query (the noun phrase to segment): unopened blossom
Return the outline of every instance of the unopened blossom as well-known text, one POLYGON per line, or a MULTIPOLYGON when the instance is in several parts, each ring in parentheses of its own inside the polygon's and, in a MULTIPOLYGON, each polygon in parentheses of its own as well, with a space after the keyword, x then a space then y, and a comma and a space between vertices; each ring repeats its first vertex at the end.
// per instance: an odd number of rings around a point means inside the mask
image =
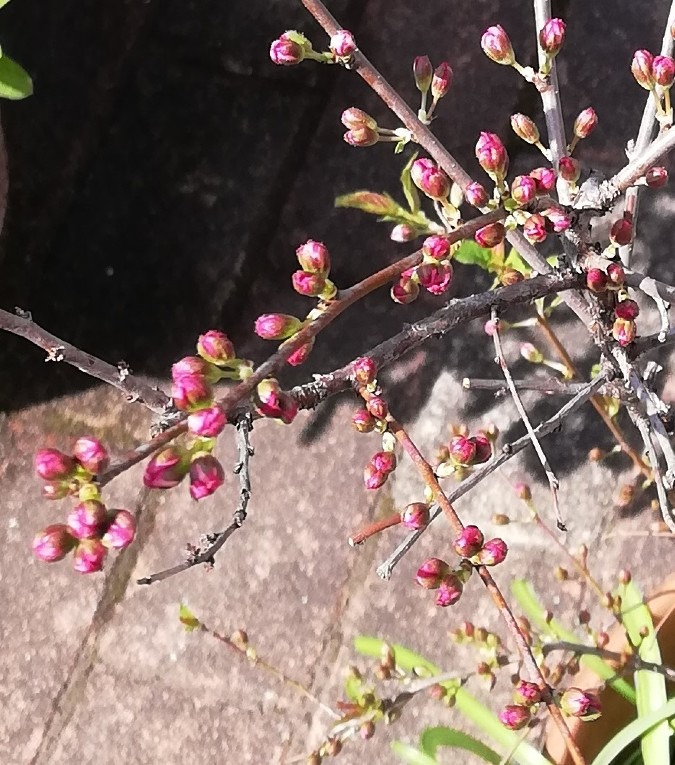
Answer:
POLYGON ((303 322, 294 316, 285 314, 264 314, 258 317, 255 322, 255 331, 258 336, 264 339, 271 340, 281 340, 289 337, 297 332, 302 326, 303 322))
POLYGON ((543 213, 544 217, 549 221, 554 232, 559 233, 568 229, 571 224, 570 216, 561 209, 556 207, 547 209, 543 213))
POLYGON ((543 242, 547 236, 546 219, 541 215, 536 213, 529 216, 523 225, 523 233, 526 239, 532 244, 543 242))
POLYGON ((450 180, 443 170, 440 169, 432 159, 425 158, 416 159, 411 168, 411 177, 415 185, 426 195, 431 199, 440 200, 446 199, 450 191, 450 180))
POLYGON ((590 268, 586 274, 586 282, 588 289, 594 292, 599 293, 605 292, 607 288, 607 274, 599 268, 590 268))
POLYGON ((123 509, 111 510, 112 518, 106 531, 101 540, 104 546, 118 550, 122 550, 129 546, 135 537, 136 529, 136 524, 134 516, 128 511, 123 509))
POLYGON ((215 404, 211 406, 197 411, 190 414, 187 420, 188 430, 194 435, 206 438, 213 438, 219 435, 224 428, 228 418, 220 405, 215 404))
POLYGON ((609 236, 611 242, 616 245, 621 246, 629 244, 633 238, 633 227, 630 221, 625 218, 620 218, 612 225, 609 236))
POLYGON ((450 459, 456 464, 463 465, 469 465, 473 463, 475 457, 476 447, 475 443, 464 435, 459 435, 452 438, 448 446, 450 459))
POLYGON ((364 356, 356 359, 352 365, 353 373, 355 381, 362 385, 367 385, 371 383, 375 380, 377 373, 377 364, 370 356, 364 356))
POLYGON ((637 329, 634 321, 617 318, 614 322, 612 328, 612 334, 615 340, 622 346, 628 346, 635 338, 637 333, 637 329))
POLYGON ((622 265, 619 263, 612 262, 607 267, 608 286, 615 288, 620 288, 624 285, 625 279, 625 272, 622 265))
POLYGON ((558 164, 558 168, 560 177, 569 182, 576 183, 580 176, 580 165, 578 161, 571 157, 561 157, 558 164))
POLYGON ((196 500, 202 499, 214 493, 224 483, 224 472, 221 464, 212 454, 203 454, 193 459, 189 468, 189 475, 190 485, 189 489, 191 497, 196 500))
POLYGON ((73 458, 56 449, 50 448, 45 448, 37 451, 34 460, 35 473, 41 478, 47 481, 54 481, 63 480, 71 477, 76 468, 76 463, 73 458))
POLYGON ((514 490, 518 498, 525 501, 528 501, 532 499, 531 489, 529 485, 521 481, 522 482, 517 482, 514 486, 514 490))
POLYGON ((539 44, 543 51, 551 58, 557 55, 562 46, 565 38, 566 26, 563 20, 558 18, 553 18, 548 21, 540 31, 539 36, 539 44))
POLYGON ((297 414, 298 410, 297 402, 288 394, 282 390, 277 380, 273 378, 269 378, 260 382, 256 389, 255 403, 257 411, 263 416, 272 418, 279 419, 286 424, 290 424, 297 414))
POLYGON ((218 330, 210 330, 199 336, 197 347, 198 354, 207 361, 218 366, 226 365, 235 358, 234 346, 226 334, 218 330))
POLYGON ((631 71, 637 83, 642 87, 648 90, 653 89, 655 84, 652 68, 654 57, 649 51, 642 49, 635 52, 631 63, 631 71))
POLYGON ((476 554, 476 558, 479 564, 487 566, 491 566, 498 565, 505 560, 508 550, 507 544, 501 538, 494 538, 487 541, 478 553, 476 554))
POLYGON ((425 503, 418 502, 409 504, 401 514, 401 525, 410 530, 418 530, 425 527, 429 522, 430 517, 429 506, 425 503))
POLYGON ((482 131, 475 147, 475 154, 477 159, 483 170, 494 178, 501 179, 505 176, 508 168, 509 160, 506 150, 501 140, 496 134, 482 131))
POLYGON ((393 301, 399 304, 405 305, 410 303, 417 299, 420 290, 419 285, 414 279, 405 276, 401 276, 398 282, 390 289, 390 295, 393 301))
POLYGON ((145 486, 149 488, 162 489, 172 488, 178 485, 187 473, 188 468, 182 450, 175 446, 170 445, 156 453, 150 460, 146 466, 143 479, 145 486))
POLYGON ((98 439, 89 436, 85 436, 77 439, 73 447, 73 455, 82 466, 89 472, 95 474, 103 472, 109 464, 109 455, 106 449, 98 439))
POLYGON ((188 356, 181 359, 172 365, 172 381, 177 382, 186 377, 200 377, 209 383, 214 383, 222 378, 222 373, 217 366, 207 361, 200 356, 188 356))
POLYGON ((531 343, 522 343, 520 347, 520 355, 527 361, 534 364, 541 364, 544 360, 544 356, 538 348, 531 343))
POLYGON ((483 431, 470 438, 470 440, 473 444, 475 449, 474 464, 481 464, 489 460, 492 455, 492 447, 490 439, 483 431))
POLYGON ((534 144, 540 141, 540 133, 534 121, 528 116, 521 113, 516 113, 511 116, 510 120, 512 128, 518 137, 529 144, 534 144))
POLYGON ((331 261, 329 251, 325 244, 313 240, 309 240, 296 248, 296 255, 301 268, 305 272, 317 274, 326 277, 330 270, 331 261))
POLYGON ((596 128, 598 121, 597 114, 592 107, 588 107, 579 113, 575 120, 573 130, 576 137, 580 139, 586 138, 596 128))
POLYGON ((411 241, 418 235, 414 227, 408 224, 398 224, 392 228, 390 235, 390 239, 395 242, 403 243, 411 241))
POLYGON ((431 84, 431 92, 432 98, 436 101, 446 95, 453 81, 453 70, 447 62, 443 62, 437 66, 434 72, 431 84))
POLYGON ((584 691, 575 687, 570 687, 562 695, 560 701, 560 707, 564 714, 568 716, 577 717, 585 721, 597 719, 601 714, 601 706, 599 698, 594 694, 588 691, 584 691))
POLYGON ((106 508, 100 501, 94 500, 86 500, 79 503, 72 508, 67 517, 67 525, 72 535, 78 539, 83 539, 96 537, 100 535, 105 524, 108 518, 106 508))
POLYGON ((375 465, 370 462, 365 465, 363 477, 365 488, 371 490, 379 489, 387 480, 389 474, 378 470, 375 465))
POLYGON ((94 538, 90 539, 84 539, 80 541, 75 549, 73 556, 73 567, 76 572, 84 574, 94 573, 102 570, 107 553, 107 549, 102 543, 100 539, 94 538))
POLYGON ((531 717, 531 713, 529 708, 521 705, 508 705, 498 713, 498 718, 503 725, 510 730, 520 730, 528 723, 531 717))
POLYGON ((329 46, 331 51, 339 58, 348 58, 355 52, 357 48, 355 39, 353 35, 350 31, 344 29, 340 29, 331 36, 329 46))
POLYGON ((77 541, 73 536, 68 528, 65 524, 53 524, 40 531, 34 538, 32 544, 32 551, 36 558, 45 562, 55 562, 63 559, 74 547, 77 541))
POLYGON ((520 205, 525 205, 532 201, 537 196, 537 185, 535 179, 528 175, 518 175, 512 182, 510 192, 512 199, 520 205))
POLYGON ((419 568, 416 575, 416 580, 417 584, 426 589, 435 589, 439 587, 443 579, 450 571, 449 565, 443 560, 436 558, 430 558, 423 563, 419 568))
POLYGON ((386 402, 382 397, 374 395, 370 397, 366 403, 366 408, 376 419, 381 420, 386 418, 389 410, 386 402))
POLYGON ((391 473, 396 468, 397 462, 395 454, 390 451, 381 451, 376 453, 372 456, 370 461, 373 466, 380 472, 387 474, 391 473))
POLYGON ((556 178, 555 171, 551 168, 540 167, 532 170, 529 174, 535 181, 537 185, 537 194, 545 194, 553 190, 556 184, 556 178))
POLYGON ((302 45, 297 39, 293 39, 293 35, 297 35, 299 33, 287 33, 283 34, 277 39, 272 42, 270 49, 270 57, 273 62, 278 65, 295 65, 301 63, 305 57, 306 46, 302 45))
POLYGON ((375 145, 380 139, 378 131, 369 127, 363 126, 363 127, 352 129, 344 133, 343 138, 345 142, 354 147, 366 148, 375 145))
POLYGON ((430 263, 424 263, 417 268, 417 274, 419 285, 434 295, 441 295, 448 289, 452 281, 453 273, 452 266, 448 263, 440 263, 436 264, 430 263))
POLYGON ((287 363, 291 366, 298 366, 306 362, 315 344, 315 337, 312 337, 310 340, 297 348, 288 356, 287 363))
POLYGON ((499 222, 495 222, 479 229, 474 236, 476 242, 482 247, 489 249, 495 247, 503 242, 505 235, 505 229, 503 223, 499 222))
POLYGON ((479 182, 472 182, 465 188, 464 193, 465 198, 468 203, 478 208, 482 208, 486 206, 489 201, 489 196, 485 188, 479 182))
POLYGON ((469 558, 475 555, 482 548, 484 541, 484 537, 480 529, 474 525, 467 525, 456 537, 452 546, 459 557, 469 558))
POLYGON ((533 706, 541 701, 541 690, 537 684, 520 679, 514 688, 513 697, 516 704, 527 706, 533 706))
POLYGON ((316 273, 311 273, 306 271, 298 270, 292 274, 292 285, 295 291, 304 296, 311 297, 317 297, 323 292, 326 286, 326 280, 323 275, 316 273))
POLYGON ((481 47, 484 52, 489 58, 497 63, 504 65, 512 65, 515 61, 515 56, 511 42, 505 30, 499 25, 495 25, 488 28, 484 33, 481 40, 481 47))
POLYGON ((666 185, 668 178, 668 171, 663 167, 652 167, 645 175, 645 180, 647 185, 651 188, 660 188, 666 185))
POLYGON ((371 432, 375 429, 376 422, 375 418, 364 408, 360 408, 352 416, 352 424, 358 432, 365 433, 371 432))
POLYGON ((425 257, 438 261, 446 259, 450 256, 450 245, 446 237, 438 235, 429 235, 424 241, 422 245, 422 252, 425 257))
POLYGON ((213 389, 204 378, 196 376, 185 376, 173 382, 171 389, 171 396, 174 404, 179 410, 190 412, 210 406, 213 400, 213 389))
POLYGON ((453 572, 449 572, 441 581, 436 593, 435 604, 440 607, 447 607, 456 604, 459 600, 463 591, 463 581, 453 572))
POLYGON ((428 56, 417 56, 413 62, 413 73, 417 89, 423 93, 429 92, 433 75, 433 68, 430 60, 428 56))
POLYGON ((675 79, 675 61, 669 56, 659 56, 654 57, 652 64, 652 74, 656 83, 666 90, 672 86, 675 79))

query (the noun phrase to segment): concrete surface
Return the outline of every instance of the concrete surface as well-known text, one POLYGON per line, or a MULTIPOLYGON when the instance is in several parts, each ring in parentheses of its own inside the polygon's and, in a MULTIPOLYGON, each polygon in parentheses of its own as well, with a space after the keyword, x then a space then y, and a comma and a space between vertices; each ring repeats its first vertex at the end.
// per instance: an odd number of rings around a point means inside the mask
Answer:
MULTIPOLYGON (((394 529, 355 552, 345 541, 365 520, 422 497, 422 486, 406 461, 381 493, 365 494, 359 476, 378 439, 354 433, 348 423, 355 401, 344 396, 300 417, 290 429, 264 422, 254 428, 253 489, 249 521, 221 554, 214 572, 195 570, 145 589, 135 579, 179 560, 185 543, 224 523, 236 501, 235 477, 215 496, 195 507, 183 487, 161 495, 140 490, 138 467, 109 486, 109 503, 139 512, 139 541, 100 576, 78 577, 65 564, 39 565, 28 550, 34 531, 62 516, 62 506, 41 500, 30 462, 37 445, 67 446, 78 435, 92 432, 120 452, 145 438, 151 419, 144 411, 69 369, 44 364, 42 354, 13 337, 1 337, 0 468, 2 479, 0 585, 0 763, 11 765, 206 763, 282 764, 311 750, 328 721, 321 709, 203 634, 186 634, 178 621, 178 604, 184 601, 205 623, 225 633, 245 627, 258 652, 330 705, 340 697, 341 670, 355 660, 351 639, 362 632, 405 643, 448 669, 468 669, 476 658, 450 644, 446 634, 464 618, 500 630, 499 617, 474 581, 456 609, 440 611, 410 583, 417 565, 428 554, 446 554, 450 535, 441 520, 386 584, 373 571, 402 536, 394 529)), ((362 105, 384 124, 394 124, 361 82, 347 72, 307 67, 278 70, 266 58, 270 40, 286 28, 300 28, 323 40, 297 2, 42 3, 38 18, 21 2, 2 9, 3 47, 35 74, 35 97, 3 108, 10 176, 9 206, 2 242, 1 305, 27 308, 49 330, 113 362, 123 358, 137 371, 164 385, 169 363, 191 350, 196 334, 213 325, 230 332, 242 354, 260 361, 270 346, 250 336, 253 319, 263 310, 301 311, 308 305, 289 289, 295 246, 310 236, 329 243, 338 285, 349 284, 407 250, 388 241, 386 229, 353 211, 335 211, 334 195, 358 188, 395 191, 400 165, 385 146, 357 152, 341 142, 340 112, 348 105, 362 105)), ((483 128, 508 135, 508 116, 516 110, 539 115, 532 90, 482 56, 477 43, 487 24, 503 23, 519 51, 533 51, 529 18, 508 2, 341 2, 329 3, 384 74, 412 99, 411 57, 423 53, 452 62, 456 81, 433 126, 472 173, 475 137, 483 128)), ((636 130, 644 97, 627 70, 635 47, 656 47, 667 4, 617 3, 610 24, 600 6, 571 0, 556 10, 568 20, 569 39, 560 67, 568 119, 591 103, 600 114, 600 129, 578 152, 586 165, 611 170, 622 162, 624 143, 636 130)), ((578 413, 545 443, 563 483, 561 498, 568 520, 570 545, 590 544, 596 576, 609 588, 617 568, 630 566, 647 589, 670 571, 671 539, 641 536, 654 516, 640 504, 622 515, 614 506, 616 487, 630 476, 626 459, 591 465, 584 458, 591 445, 612 445, 591 410, 578 413)), ((507 437, 521 432, 510 402, 461 392, 461 377, 495 374, 479 323, 412 354, 385 376, 391 406, 428 452, 448 436, 448 423, 498 424, 507 437)), ((549 498, 533 455, 524 454, 457 505, 463 517, 505 537, 513 551, 496 578, 529 574, 549 605, 572 617, 583 597, 576 581, 553 589, 552 570, 561 560, 529 525, 490 526, 494 511, 524 518, 508 484, 527 478, 543 511, 549 498)), ((333 369, 441 302, 427 298, 404 310, 379 293, 328 329, 314 350, 311 372, 333 369)), ((422 700, 371 741, 352 744, 340 756, 345 765, 393 763, 388 740, 414 740, 425 724, 467 725, 455 713, 422 700)), ((672 191, 644 205, 638 261, 666 279, 675 277, 666 222, 673 208, 672 191)), ((482 275, 458 269, 455 293, 465 294, 488 285, 482 275)), ((563 319, 560 329, 585 372, 592 358, 563 319)), ((526 397, 536 421, 559 402, 526 397)), ((234 446, 225 436, 219 448, 225 464, 234 462, 234 446)), ((491 704, 506 696, 507 678, 501 678, 491 704)), ((289 384, 308 378, 301 368, 283 377, 289 384)), ((534 158, 521 150, 513 162, 524 167, 534 158)), ((516 374, 530 373, 525 362, 515 361, 516 374)))

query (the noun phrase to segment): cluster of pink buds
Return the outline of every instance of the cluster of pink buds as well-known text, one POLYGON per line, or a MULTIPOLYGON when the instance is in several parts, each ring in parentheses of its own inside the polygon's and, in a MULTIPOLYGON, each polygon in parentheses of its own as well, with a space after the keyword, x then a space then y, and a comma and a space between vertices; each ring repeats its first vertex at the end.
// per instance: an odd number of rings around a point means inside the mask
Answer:
POLYGON ((614 320, 612 330, 613 338, 622 346, 626 346, 635 340, 637 333, 635 321, 640 312, 637 302, 627 297, 624 287, 625 275, 623 267, 618 263, 613 262, 608 265, 606 273, 598 268, 590 268, 586 274, 586 283, 589 290, 600 294, 610 291, 616 292, 616 299, 614 303, 614 320))
POLYGON ((453 570, 448 563, 438 558, 429 558, 418 569, 415 580, 417 584, 425 589, 436 590, 435 604, 440 607, 446 607, 456 604, 459 600, 463 592, 464 585, 471 576, 472 569, 470 565, 462 564, 453 570))
POLYGON ((348 64, 357 47, 353 34, 347 30, 339 30, 331 36, 328 51, 318 52, 314 50, 311 42, 302 33, 292 30, 283 33, 280 37, 273 41, 270 47, 270 57, 273 63, 286 66, 299 64, 306 59, 328 64, 335 63, 348 64))
POLYGON ((513 693, 514 704, 508 705, 500 712, 498 716, 502 724, 507 728, 511 730, 519 730, 529 723, 533 709, 542 701, 542 695, 540 687, 537 684, 520 679, 519 678, 515 685, 513 693))
POLYGON ((508 154, 501 140, 496 134, 482 131, 475 147, 475 155, 481 167, 500 188, 503 187, 504 181, 509 165, 509 159, 508 154))
POLYGON ((293 288, 300 294, 309 297, 317 297, 323 300, 330 300, 336 293, 336 287, 328 278, 330 271, 331 263, 330 254, 326 246, 322 243, 309 240, 297 248, 296 255, 301 268, 292 275, 293 288))
POLYGON ((397 463, 396 457, 393 451, 381 451, 374 454, 364 469, 364 484, 366 488, 371 490, 378 489, 386 482, 390 474, 395 470, 397 463))
POLYGON ((492 437, 482 430, 475 435, 469 437, 466 432, 459 432, 454 435, 447 444, 442 445, 438 450, 437 455, 438 464, 436 468, 437 474, 442 477, 455 473, 460 479, 466 470, 488 461, 492 455, 492 437))
POLYGON ((482 533, 479 528, 473 525, 468 525, 456 537, 452 547, 460 558, 467 559, 474 565, 492 566, 501 564, 505 560, 508 550, 506 543, 501 538, 495 538, 485 541, 482 533))
POLYGON ((571 223, 570 217, 561 208, 555 207, 551 207, 539 213, 534 213, 527 216, 522 225, 523 234, 528 241, 533 244, 541 243, 546 240, 547 236, 550 234, 560 233, 568 229, 571 223))
POLYGON ((453 269, 451 261, 455 249, 449 243, 446 237, 434 234, 425 239, 422 246, 422 263, 414 268, 408 269, 401 274, 398 281, 391 289, 390 295, 393 301, 400 304, 408 304, 412 302, 418 297, 421 287, 433 295, 441 295, 449 289, 453 278, 453 269))
POLYGON ((38 559, 48 562, 62 560, 68 553, 73 552, 73 568, 80 573, 93 573, 102 569, 108 549, 124 550, 134 539, 136 526, 133 515, 126 510, 116 509, 108 510, 100 500, 100 493, 95 481, 96 476, 106 468, 109 462, 107 450, 98 440, 90 437, 83 437, 76 441, 71 456, 52 448, 40 449, 35 456, 35 468, 37 475, 45 481, 43 496, 50 499, 58 499, 70 495, 77 496, 78 501, 68 514, 65 523, 53 524, 44 529, 35 536, 32 546, 33 552, 38 559))
POLYGON ((421 94, 421 105, 417 115, 425 124, 429 124, 438 103, 448 92, 453 82, 454 74, 448 62, 443 62, 434 69, 429 58, 425 55, 414 58, 413 65, 413 73, 416 86, 421 94), (427 97, 431 92, 432 102, 431 106, 427 110, 427 97))
MULTIPOLYGON (((499 24, 488 28, 483 35, 481 41, 481 46, 485 54, 492 60, 499 64, 514 67, 518 72, 529 80, 532 80, 532 71, 528 72, 517 63, 511 41, 504 29, 499 24)), ((545 60, 541 68, 540 75, 547 76, 550 72, 552 61, 561 49, 565 35, 565 23, 560 19, 550 19, 539 32, 539 46, 545 54, 545 60)))
POLYGON ((648 90, 654 90, 657 85, 666 90, 671 88, 675 79, 675 60, 669 56, 654 56, 648 51, 643 49, 635 51, 631 64, 631 70, 636 81, 640 86, 648 90))
POLYGON ((350 107, 343 112, 341 118, 342 124, 348 129, 344 136, 345 142, 352 146, 359 147, 368 147, 377 143, 380 139, 380 134, 378 130, 378 124, 374 118, 362 110, 356 107, 350 107))
POLYGON ((171 489, 178 485, 188 474, 190 484, 189 491, 193 499, 200 500, 214 493, 224 483, 224 472, 221 464, 211 452, 216 442, 206 438, 198 438, 189 446, 171 445, 156 453, 146 465, 143 481, 146 487, 156 489, 171 489))

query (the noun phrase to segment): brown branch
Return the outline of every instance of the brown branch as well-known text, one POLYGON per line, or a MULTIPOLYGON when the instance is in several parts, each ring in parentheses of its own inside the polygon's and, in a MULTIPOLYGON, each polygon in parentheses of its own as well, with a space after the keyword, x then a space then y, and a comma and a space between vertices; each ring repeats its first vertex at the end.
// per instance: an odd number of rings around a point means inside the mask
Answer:
POLYGON ((642 153, 630 160, 628 164, 608 181, 602 185, 608 201, 615 199, 619 194, 625 191, 643 177, 650 168, 658 164, 675 146, 675 130, 669 129, 660 134, 642 153))

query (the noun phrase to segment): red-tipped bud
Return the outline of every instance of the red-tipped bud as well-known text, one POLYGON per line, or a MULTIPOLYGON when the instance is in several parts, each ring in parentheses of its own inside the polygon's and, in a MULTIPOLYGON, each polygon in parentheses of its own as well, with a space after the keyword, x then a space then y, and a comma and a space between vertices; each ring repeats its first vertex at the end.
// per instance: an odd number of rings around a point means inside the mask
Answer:
POLYGON ((174 446, 168 446, 153 456, 146 466, 143 479, 145 486, 149 488, 164 489, 172 488, 178 485, 187 473, 188 468, 184 460, 184 456, 181 450, 174 446))
POLYGON ((73 455, 84 468, 90 473, 97 474, 105 470, 109 463, 109 454, 101 442, 97 439, 90 437, 81 437, 75 443, 73 449, 73 455))
POLYGON ((183 411, 192 412, 211 405, 213 401, 213 391, 210 385, 204 378, 196 376, 184 376, 172 384, 171 394, 175 407, 183 411))
POLYGON ((189 490, 192 498, 196 500, 200 500, 214 493, 224 483, 224 472, 221 464, 212 454, 204 454, 192 460, 189 470, 190 484, 189 490))
POLYGON ((541 702, 541 690, 537 684, 520 679, 514 688, 513 694, 514 702, 519 705, 523 705, 529 707, 541 702))
POLYGON ((653 75, 652 68, 654 57, 649 51, 643 49, 635 51, 631 64, 631 71, 637 83, 642 87, 650 91, 655 86, 655 80, 653 75))
POLYGON ((539 44, 543 51, 551 58, 557 55, 564 41, 565 37, 566 26, 563 20, 555 18, 549 20, 540 31, 539 36, 539 44))
POLYGON ((365 488, 371 490, 379 489, 386 481, 389 475, 380 471, 370 461, 365 467, 363 477, 365 488))
POLYGON ((426 195, 432 199, 441 200, 446 199, 450 191, 450 182, 448 176, 430 159, 423 158, 415 160, 411 168, 411 177, 416 186, 426 195))
POLYGON ((297 402, 289 395, 283 392, 276 379, 269 378, 258 384, 256 391, 256 409, 262 416, 279 419, 286 424, 290 424, 297 414, 298 410, 297 402))
POLYGON ((380 137, 378 131, 368 127, 364 126, 359 128, 348 130, 343 136, 344 141, 351 146, 363 148, 372 146, 379 142, 380 137))
POLYGON ((528 174, 534 179, 537 185, 537 194, 546 194, 555 188, 556 182, 556 176, 554 170, 551 168, 540 167, 542 168, 536 168, 528 174))
POLYGON ((297 258, 301 267, 304 272, 319 274, 324 277, 327 276, 330 270, 330 254, 328 249, 323 243, 312 240, 309 240, 297 248, 296 253, 297 258))
POLYGON ((459 435, 452 438, 448 446, 451 460, 455 463, 461 465, 468 465, 472 464, 475 458, 476 446, 472 440, 463 435, 459 435))
POLYGON ((447 238, 439 235, 431 235, 424 240, 422 247, 423 255, 436 261, 446 260, 450 255, 450 245, 447 238))
POLYGON ((571 224, 571 219, 561 208, 550 208, 544 211, 544 215, 555 233, 559 233, 568 229, 571 224))
POLYGON ((292 315, 280 314, 263 314, 256 319, 255 324, 255 331, 258 336, 267 340, 281 340, 289 337, 297 332, 302 326, 302 321, 292 315))
POLYGON ((523 482, 517 482, 514 486, 514 490, 518 498, 524 501, 530 501, 532 498, 531 489, 529 485, 523 482))
POLYGON ((452 84, 453 78, 453 71, 447 62, 443 62, 435 69, 431 84, 431 93, 434 100, 438 100, 444 96, 448 91, 452 84))
POLYGON ((99 539, 83 539, 78 543, 73 556, 73 567, 76 572, 83 574, 88 574, 97 572, 102 570, 107 552, 106 548, 99 539))
POLYGON ((419 281, 419 285, 434 295, 441 295, 448 289, 452 281, 453 273, 452 266, 448 263, 440 263, 436 264, 424 263, 417 268, 417 276, 419 281))
POLYGON ((210 330, 199 336, 197 347, 197 351, 200 356, 207 361, 218 366, 222 366, 226 365, 235 358, 235 352, 233 344, 225 334, 217 330, 210 330))
POLYGON ((601 707, 600 702, 597 696, 589 692, 575 687, 570 687, 562 695, 560 701, 560 707, 565 715, 579 718, 586 721, 597 719, 601 714, 601 707))
POLYGON ((523 234, 528 241, 533 244, 543 242, 547 236, 546 219, 541 215, 537 213, 529 216, 523 225, 523 234))
POLYGON ((76 468, 76 463, 73 458, 56 449, 51 448, 39 449, 34 458, 34 463, 35 471, 39 477, 47 481, 57 481, 67 479, 72 475, 76 468))
POLYGON ((633 321, 616 318, 612 327, 612 334, 616 341, 622 346, 627 346, 635 339, 637 332, 636 326, 633 321))
POLYGON ((428 56, 419 56, 414 59, 413 64, 413 73, 417 89, 423 93, 427 93, 431 85, 433 74, 433 70, 432 65, 428 56))
POLYGON ((437 589, 440 585, 444 577, 449 574, 450 569, 446 562, 437 558, 430 558, 423 563, 419 568, 416 575, 416 580, 417 584, 426 589, 437 589))
POLYGON ((395 242, 402 243, 409 242, 416 238, 417 233, 414 227, 407 224, 398 224, 392 228, 390 235, 390 239, 395 242))
POLYGON ((492 447, 491 442, 487 435, 483 433, 480 433, 475 436, 471 437, 470 440, 473 444, 475 448, 474 464, 481 464, 488 461, 492 455, 492 447))
POLYGON ((485 188, 479 182, 473 182, 468 185, 464 191, 464 195, 467 202, 468 203, 478 208, 483 208, 489 203, 489 196, 485 188))
POLYGON ((501 538, 494 538, 487 541, 482 548, 477 554, 477 560, 480 565, 491 566, 498 565, 505 560, 508 550, 507 544, 501 538))
POLYGON ((352 415, 352 424, 358 432, 367 433, 374 430, 376 422, 375 418, 364 408, 360 408, 352 415))
POLYGON ((435 605, 442 607, 452 606, 458 602, 463 592, 463 582, 455 573, 451 572, 443 578, 437 591, 435 601, 435 605))
POLYGON ((503 726, 511 730, 519 730, 527 725, 531 716, 530 708, 519 705, 508 705, 498 713, 498 717, 503 726))
POLYGON ((393 301, 399 304, 405 305, 413 302, 419 295, 420 288, 418 283, 410 277, 402 276, 399 281, 390 289, 390 295, 393 301))
POLYGON ((586 282, 588 289, 594 292, 599 293, 606 291, 608 282, 607 275, 605 272, 598 268, 590 268, 586 275, 586 282))
POLYGON ((633 226, 626 218, 619 219, 612 225, 609 236, 612 243, 619 246, 627 245, 633 240, 633 226))
POLYGON ((385 400, 379 396, 371 396, 366 403, 366 408, 375 418, 380 420, 385 419, 388 413, 388 406, 385 400))
POLYGON ((509 160, 506 150, 501 140, 496 134, 482 131, 475 148, 475 154, 478 161, 485 172, 496 178, 503 178, 506 174, 508 168, 509 160))
POLYGON ((374 360, 369 357, 365 356, 357 359, 353 362, 352 368, 355 381, 364 386, 370 384, 375 380, 377 373, 377 366, 374 360))
POLYGON ((474 236, 476 242, 482 247, 489 249, 495 247, 503 242, 505 234, 505 230, 504 225, 500 222, 495 222, 479 229, 474 236))
POLYGON ((515 178, 511 185, 511 198, 520 205, 525 205, 534 199, 537 194, 537 185, 535 180, 531 176, 520 175, 515 178))
POLYGON ((526 115, 521 113, 517 113, 511 116, 510 120, 512 128, 518 137, 529 144, 536 144, 540 139, 540 134, 536 125, 532 119, 526 115))
POLYGON ((652 74, 656 83, 665 89, 671 88, 675 79, 675 61, 669 56, 662 56, 658 55, 653 59, 652 68, 652 74))
POLYGON ((355 39, 353 35, 349 30, 341 29, 336 32, 331 36, 329 46, 331 51, 339 58, 348 58, 355 52, 357 48, 355 39))
POLYGON ((79 503, 73 507, 67 517, 67 525, 72 535, 78 539, 85 539, 100 536, 102 530, 108 518, 105 506, 100 501, 94 500, 88 500, 79 503))
POLYGON ((592 107, 588 107, 579 113, 579 114, 575 120, 573 129, 576 137, 580 139, 586 138, 595 128, 597 126, 598 120, 597 114, 592 107))
POLYGON ((394 471, 397 464, 397 460, 394 452, 388 451, 380 451, 373 455, 370 461, 377 471, 381 473, 388 474, 394 471))
POLYGON ((571 157, 563 157, 559 160, 558 167, 560 177, 569 182, 576 182, 580 176, 580 165, 578 161, 571 157))
POLYGON ((615 288, 619 288, 623 287, 625 280, 625 272, 621 264, 617 263, 610 263, 607 268, 608 286, 615 288))
POLYGON ((538 348, 531 343, 522 343, 520 347, 520 355, 527 361, 534 364, 541 364, 544 360, 544 356, 538 348))
POLYGON ((426 526, 429 522, 430 514, 428 504, 419 502, 409 504, 401 514, 401 524, 406 528, 412 530, 417 530, 426 526))
POLYGON ((625 299, 615 305, 615 316, 618 318, 630 321, 636 319, 640 312, 639 306, 636 301, 629 299, 625 299))
POLYGON ((315 339, 313 336, 308 342, 300 346, 288 356, 287 363, 291 366, 298 366, 306 362, 315 344, 315 339))
POLYGON ((668 173, 665 167, 654 167, 647 171, 645 178, 647 185, 651 188, 657 189, 665 186, 668 180, 668 173))
POLYGON ((112 520, 101 540, 104 546, 113 549, 122 550, 129 546, 135 537, 136 529, 136 524, 134 516, 127 510, 122 509, 120 510, 111 510, 112 520))
POLYGON ((453 545, 454 549, 458 556, 465 558, 469 558, 475 555, 483 547, 484 541, 484 537, 480 529, 474 525, 469 525, 464 528, 455 539, 453 545))
POLYGON ((219 435, 224 428, 227 421, 225 413, 219 405, 215 404, 213 406, 194 412, 189 415, 187 420, 188 430, 194 435, 207 438, 213 438, 219 435))
POLYGON ((286 33, 272 42, 270 49, 270 59, 277 65, 282 65, 286 66, 299 64, 305 57, 305 47, 297 41, 288 37, 286 33))
POLYGON ((185 377, 202 377, 207 383, 214 383, 221 379, 221 372, 215 365, 198 356, 187 356, 172 365, 172 381, 178 382, 185 377))
POLYGON ((70 532, 67 526, 63 524, 53 524, 40 531, 34 538, 32 544, 32 551, 36 558, 45 562, 55 562, 61 560, 74 548, 76 541, 70 532))
POLYGON ((489 58, 497 63, 504 65, 512 65, 515 61, 515 57, 511 42, 504 29, 499 24, 488 28, 483 35, 481 41, 481 47, 484 52, 489 58))
POLYGON ((292 284, 295 291, 304 296, 311 297, 317 297, 323 292, 326 286, 325 278, 321 274, 308 272, 300 270, 293 273, 292 278, 292 284))

